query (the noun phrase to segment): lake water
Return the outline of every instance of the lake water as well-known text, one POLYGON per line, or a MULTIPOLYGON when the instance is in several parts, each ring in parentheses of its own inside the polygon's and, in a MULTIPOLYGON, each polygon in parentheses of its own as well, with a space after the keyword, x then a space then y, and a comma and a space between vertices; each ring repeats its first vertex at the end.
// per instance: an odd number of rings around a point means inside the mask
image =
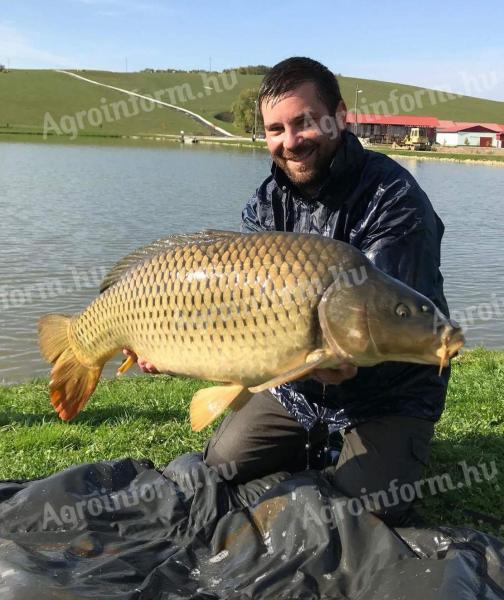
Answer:
MULTIPOLYGON (((227 149, 220 147, 171 146, 160 148, 44 145, 0 142, 0 383, 18 382, 48 373, 49 367, 40 359, 35 326, 40 315, 52 312, 72 313, 80 310, 94 297, 103 273, 120 257, 139 245, 175 232, 194 231, 204 228, 238 229, 242 205, 269 172, 269 156, 263 151, 227 149)), ((445 279, 445 290, 453 314, 466 325, 469 346, 480 344, 490 348, 504 348, 504 264, 503 251, 504 195, 504 169, 490 166, 404 159, 403 163, 421 183, 446 226, 442 252, 442 269, 445 279)))

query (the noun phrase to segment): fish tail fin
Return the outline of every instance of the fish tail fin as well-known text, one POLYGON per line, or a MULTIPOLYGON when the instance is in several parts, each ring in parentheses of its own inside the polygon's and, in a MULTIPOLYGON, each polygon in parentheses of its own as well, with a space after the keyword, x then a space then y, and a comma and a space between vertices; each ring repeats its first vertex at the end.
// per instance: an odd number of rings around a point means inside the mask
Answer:
POLYGON ((69 421, 77 415, 86 403, 96 386, 103 368, 103 364, 89 367, 81 363, 72 348, 69 337, 70 321, 71 317, 63 315, 46 315, 39 320, 39 342, 41 353, 46 360, 54 365, 51 372, 51 379, 49 383, 49 391, 51 402, 60 418, 65 421, 69 421))
POLYGON ((254 395, 246 388, 240 385, 225 385, 223 386, 216 386, 202 389, 195 393, 191 402, 190 409, 190 418, 193 431, 200 431, 210 424, 228 408, 232 408, 237 410, 254 395))

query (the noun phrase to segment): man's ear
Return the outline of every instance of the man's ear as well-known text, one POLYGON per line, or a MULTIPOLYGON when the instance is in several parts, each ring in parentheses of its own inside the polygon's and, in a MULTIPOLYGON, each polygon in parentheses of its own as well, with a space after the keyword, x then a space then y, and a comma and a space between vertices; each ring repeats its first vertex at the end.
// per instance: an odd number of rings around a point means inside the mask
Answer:
POLYGON ((337 106, 335 116, 336 122, 340 131, 344 130, 346 127, 347 108, 345 103, 342 99, 337 106))

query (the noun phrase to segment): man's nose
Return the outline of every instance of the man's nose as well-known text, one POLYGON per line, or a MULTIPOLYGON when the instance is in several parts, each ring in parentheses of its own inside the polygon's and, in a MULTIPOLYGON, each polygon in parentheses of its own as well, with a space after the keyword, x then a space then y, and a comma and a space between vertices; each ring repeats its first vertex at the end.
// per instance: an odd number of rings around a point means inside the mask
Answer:
POLYGON ((289 150, 293 150, 297 148, 302 142, 302 137, 298 130, 287 128, 284 133, 284 137, 283 144, 285 149, 289 150))

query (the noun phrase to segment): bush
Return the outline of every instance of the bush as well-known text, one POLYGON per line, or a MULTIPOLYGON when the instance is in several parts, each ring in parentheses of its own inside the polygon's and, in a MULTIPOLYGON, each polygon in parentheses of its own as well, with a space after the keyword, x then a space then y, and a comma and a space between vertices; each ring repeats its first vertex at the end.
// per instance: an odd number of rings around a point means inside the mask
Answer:
POLYGON ((225 69, 224 72, 236 71, 240 74, 251 75, 264 75, 268 73, 271 68, 265 65, 251 65, 249 66, 241 66, 234 68, 229 69, 225 69))
MULTIPOLYGON (((235 102, 233 104, 231 109, 234 116, 234 123, 240 128, 249 133, 253 131, 256 107, 258 92, 258 88, 250 88, 242 91, 235 102)), ((263 131, 264 129, 262 118, 259 108, 257 110, 257 131, 263 131)))

